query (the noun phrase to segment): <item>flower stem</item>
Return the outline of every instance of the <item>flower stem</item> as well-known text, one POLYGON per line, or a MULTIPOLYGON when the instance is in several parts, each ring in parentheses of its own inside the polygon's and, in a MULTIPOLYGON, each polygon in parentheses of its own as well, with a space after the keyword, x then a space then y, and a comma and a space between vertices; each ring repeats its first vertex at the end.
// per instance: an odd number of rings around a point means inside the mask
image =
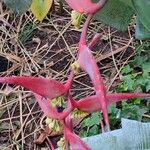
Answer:
POLYGON ((89 14, 87 18, 85 23, 84 24, 80 38, 79 45, 79 50, 81 46, 82 47, 84 45, 86 45, 86 40, 88 27, 91 19, 92 19, 93 15, 94 14, 89 14))

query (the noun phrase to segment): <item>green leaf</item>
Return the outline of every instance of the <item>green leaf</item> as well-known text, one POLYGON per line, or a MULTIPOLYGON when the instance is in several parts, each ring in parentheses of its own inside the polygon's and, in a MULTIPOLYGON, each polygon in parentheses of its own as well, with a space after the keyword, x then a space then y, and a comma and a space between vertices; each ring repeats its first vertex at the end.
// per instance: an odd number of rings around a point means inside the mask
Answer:
POLYGON ((116 104, 112 104, 114 105, 109 106, 108 111, 109 109, 110 119, 116 119, 120 118, 120 108, 119 110, 116 106, 116 104))
POLYGON ((99 125, 100 121, 100 113, 98 112, 94 113, 91 115, 92 116, 84 120, 83 128, 84 127, 91 127, 95 125, 99 125))
POLYGON ((144 73, 150 73, 150 62, 144 62, 146 63, 142 64, 142 68, 144 73))
POLYGON ((139 18, 140 17, 137 17, 136 22, 136 31, 135 35, 136 39, 142 40, 149 39, 150 39, 150 31, 146 30, 148 29, 146 28, 145 27, 141 22, 139 18))
POLYGON ((150 91, 150 81, 148 81, 146 85, 146 92, 150 91))
POLYGON ((94 126, 90 128, 88 136, 96 135, 101 132, 100 131, 100 130, 98 125, 94 125, 94 126))
POLYGON ((135 77, 134 79, 133 75, 129 74, 125 76, 124 75, 123 80, 125 85, 127 85, 129 91, 130 90, 132 91, 135 90, 135 85, 136 87, 135 82, 135 77))
MULTIPOLYGON (((137 66, 141 67, 141 66, 146 60, 146 58, 141 56, 136 56, 132 63, 133 65, 137 65, 137 66)), ((139 48, 139 51, 142 50, 143 47, 141 45, 139 48)), ((138 49, 138 48, 137 47, 137 49, 138 49)))
POLYGON ((121 1, 115 0, 109 0, 102 10, 95 15, 95 18, 100 21, 110 26, 118 29, 119 30, 123 31, 127 30, 128 24, 129 24, 134 13, 134 11, 130 6, 126 4, 121 1))
POLYGON ((128 65, 124 66, 121 72, 124 74, 127 74, 132 72, 133 70, 134 69, 129 66, 131 65, 128 65))
POLYGON ((23 28, 19 35, 19 39, 22 44, 24 45, 31 41, 32 41, 33 35, 34 37, 36 27, 35 26, 33 23, 27 23, 23 28))
POLYGON ((119 0, 122 2, 130 6, 131 7, 133 7, 132 0, 119 0))
POLYGON ((137 12, 140 19, 140 20, 144 26, 149 32, 150 30, 150 0, 143 0, 145 1, 141 0, 132 0, 133 4, 134 7, 137 12))
POLYGON ((128 118, 141 121, 142 119, 143 114, 148 112, 148 109, 147 108, 143 108, 139 105, 133 105, 131 102, 130 104, 125 102, 122 102, 122 107, 121 116, 125 118, 128 118))
POLYGON ((145 86, 147 77, 146 78, 140 75, 140 77, 139 75, 136 79, 136 83, 138 87, 139 84, 141 86, 145 86))
POLYGON ((31 10, 35 17, 40 21, 42 21, 47 14, 51 7, 53 2, 53 0, 32 0, 31 10))
POLYGON ((14 11, 16 13, 20 15, 24 13, 30 8, 32 1, 33 0, 4 0, 4 2, 7 6, 8 7, 14 11))

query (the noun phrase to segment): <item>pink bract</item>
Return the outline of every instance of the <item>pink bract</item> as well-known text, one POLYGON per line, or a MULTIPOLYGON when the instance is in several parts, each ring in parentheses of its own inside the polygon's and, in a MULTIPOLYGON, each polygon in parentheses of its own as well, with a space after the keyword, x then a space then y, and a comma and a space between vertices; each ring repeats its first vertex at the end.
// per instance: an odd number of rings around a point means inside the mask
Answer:
POLYGON ((76 135, 73 131, 73 128, 71 116, 69 114, 69 117, 68 115, 64 121, 64 136, 65 138, 69 145, 68 144, 67 149, 68 150, 70 149, 69 146, 70 145, 72 149, 73 150, 91 150, 87 145, 86 143, 82 141, 80 137, 76 135))
MULTIPOLYGON (((98 99, 97 96, 98 95, 92 95, 94 96, 89 96, 81 99, 78 101, 73 100, 73 103, 74 107, 86 112, 90 113, 98 111, 102 109, 98 99)), ((106 94, 107 104, 108 106, 112 104, 113 103, 126 100, 131 99, 137 98, 150 97, 150 94, 138 93, 114 93, 110 94, 106 94)))
POLYGON ((63 84, 57 81, 52 79, 50 80, 45 78, 37 77, 25 77, 23 76, 19 77, 15 76, 13 77, 0 77, 0 83, 7 83, 11 84, 20 85, 44 97, 46 97, 50 99, 54 98, 61 95, 65 93, 67 89, 66 88, 63 84))
POLYGON ((71 8, 81 13, 84 13, 89 14, 90 13, 91 14, 95 12, 99 9, 99 5, 95 3, 94 3, 90 0, 65 0, 71 8))
POLYGON ((100 1, 96 3, 92 2, 92 0, 65 0, 71 8, 81 13, 89 14, 93 14, 100 10, 102 7, 103 9, 103 7, 107 1, 108 0, 100 0, 100 1))

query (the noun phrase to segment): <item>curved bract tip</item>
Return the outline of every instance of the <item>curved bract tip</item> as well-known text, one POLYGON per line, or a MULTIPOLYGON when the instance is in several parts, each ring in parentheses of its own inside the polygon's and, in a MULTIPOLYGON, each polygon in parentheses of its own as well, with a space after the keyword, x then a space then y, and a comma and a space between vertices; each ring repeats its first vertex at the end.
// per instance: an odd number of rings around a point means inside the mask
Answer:
POLYGON ((107 94, 108 104, 109 105, 113 103, 125 100, 130 99, 139 98, 143 98, 150 97, 150 94, 146 93, 114 93, 110 94, 107 94))
POLYGON ((67 127, 64 127, 64 132, 65 138, 69 143, 70 147, 71 145, 72 150, 91 150, 91 148, 89 148, 85 142, 81 140, 81 138, 74 133, 70 131, 71 130, 67 127))

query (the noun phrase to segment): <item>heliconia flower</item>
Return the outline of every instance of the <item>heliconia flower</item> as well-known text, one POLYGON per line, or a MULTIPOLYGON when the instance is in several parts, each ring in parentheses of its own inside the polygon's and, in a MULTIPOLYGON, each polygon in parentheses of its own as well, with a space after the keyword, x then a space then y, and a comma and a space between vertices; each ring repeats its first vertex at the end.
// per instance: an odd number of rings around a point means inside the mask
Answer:
POLYGON ((71 8, 81 13, 90 14, 92 14, 96 12, 102 8, 106 1, 107 0, 100 0, 100 2, 96 3, 92 2, 92 0, 65 0, 71 8))
POLYGON ((67 143, 64 137, 63 137, 57 142, 57 146, 61 148, 63 149, 61 150, 66 150, 67 148, 67 143))
POLYGON ((62 96, 58 96, 60 97, 57 97, 51 100, 51 103, 53 107, 63 107, 65 104, 65 98, 62 96))

